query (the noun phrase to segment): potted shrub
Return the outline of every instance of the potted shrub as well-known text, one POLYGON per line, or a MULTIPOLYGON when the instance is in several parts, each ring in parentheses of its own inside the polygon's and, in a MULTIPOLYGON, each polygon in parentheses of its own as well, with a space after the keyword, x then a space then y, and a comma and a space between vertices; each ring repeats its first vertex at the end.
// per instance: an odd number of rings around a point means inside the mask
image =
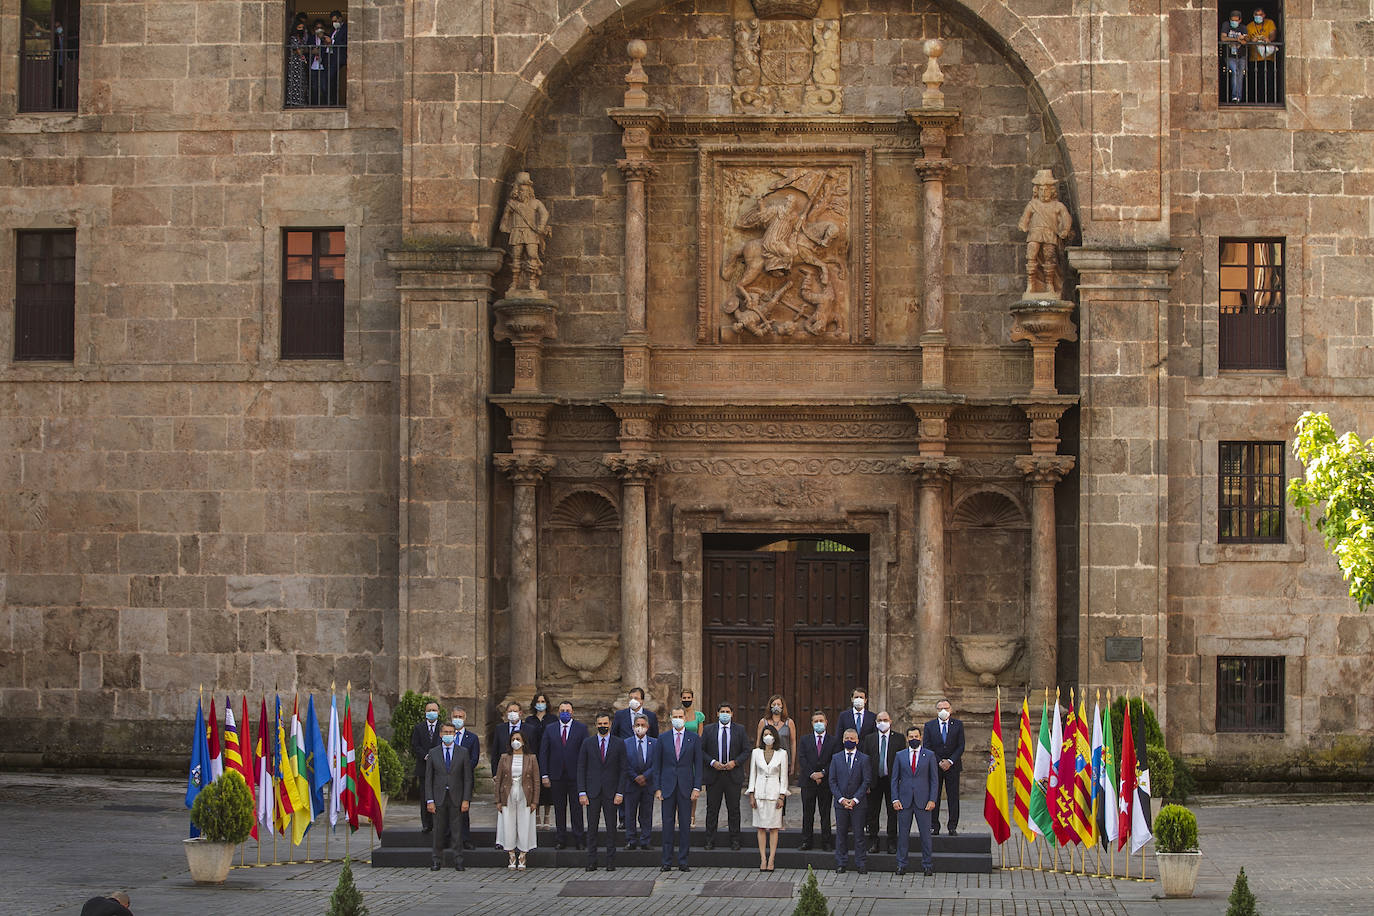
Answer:
POLYGON ((252 828, 254 808, 252 797, 241 775, 234 771, 228 771, 199 792, 192 805, 191 820, 201 832, 201 836, 183 841, 192 878, 198 883, 223 883, 229 872, 235 848, 249 837, 252 828))
POLYGON ((1165 897, 1192 897, 1200 868, 1201 853, 1198 848, 1198 834, 1196 816, 1184 806, 1170 804, 1163 807, 1154 822, 1155 856, 1165 897))

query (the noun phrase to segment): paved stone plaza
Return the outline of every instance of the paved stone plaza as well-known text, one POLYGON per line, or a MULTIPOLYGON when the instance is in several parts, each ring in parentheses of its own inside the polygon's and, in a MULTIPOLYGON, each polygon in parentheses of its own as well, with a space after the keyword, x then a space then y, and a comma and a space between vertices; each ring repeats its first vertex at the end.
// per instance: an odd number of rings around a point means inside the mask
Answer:
MULTIPOLYGON (((1196 900, 1158 902, 1156 882, 1115 881, 1024 871, 934 877, 820 873, 821 884, 835 914, 1111 914, 1115 916, 1222 913, 1234 873, 1244 864, 1266 916, 1320 916, 1369 913, 1374 885, 1364 852, 1374 846, 1374 802, 1365 797, 1261 804, 1254 800, 1207 798, 1196 804, 1205 856, 1196 900)), ((117 888, 128 888, 136 914, 235 914, 239 916, 322 913, 338 875, 337 863, 234 870, 224 888, 201 888, 191 883, 179 842, 186 825, 181 786, 175 780, 0 774, 0 912, 7 914, 76 913, 87 896, 117 888)), ((471 870, 462 874, 412 869, 373 869, 361 863, 354 875, 374 916, 437 916, 482 910, 588 914, 642 911, 649 904, 660 914, 786 914, 796 899, 722 899, 701 896, 708 881, 762 879, 756 871, 700 867, 687 874, 622 869, 614 877, 625 880, 656 880, 651 898, 559 897, 565 883, 595 877, 574 869, 534 871, 518 876, 502 870, 471 870)), ((767 879, 800 881, 800 874, 778 872, 767 879)), ((491 820, 490 805, 477 811, 478 824, 491 820)), ((397 823, 410 824, 415 814, 396 811, 397 823)))

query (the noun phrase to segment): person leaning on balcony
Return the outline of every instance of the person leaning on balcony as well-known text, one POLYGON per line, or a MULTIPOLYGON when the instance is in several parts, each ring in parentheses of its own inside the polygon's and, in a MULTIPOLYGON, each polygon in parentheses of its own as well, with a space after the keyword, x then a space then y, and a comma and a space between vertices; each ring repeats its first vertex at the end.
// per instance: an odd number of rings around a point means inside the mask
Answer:
POLYGON ((1252 21, 1246 26, 1249 64, 1253 90, 1256 97, 1249 101, 1262 102, 1277 102, 1277 91, 1275 66, 1278 50, 1276 45, 1278 30, 1273 21, 1268 19, 1263 8, 1256 8, 1253 13, 1252 21))
POLYGON ((1223 48, 1223 56, 1228 76, 1229 99, 1235 104, 1242 100, 1246 65, 1245 45, 1247 41, 1247 33, 1240 10, 1232 10, 1227 21, 1221 27, 1219 39, 1223 48))

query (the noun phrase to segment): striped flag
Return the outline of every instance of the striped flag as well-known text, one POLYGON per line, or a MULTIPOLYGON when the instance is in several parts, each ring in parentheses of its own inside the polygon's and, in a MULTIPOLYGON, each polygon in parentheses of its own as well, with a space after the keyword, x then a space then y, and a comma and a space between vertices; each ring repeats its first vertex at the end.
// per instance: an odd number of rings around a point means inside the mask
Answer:
POLYGON ((1030 818, 1032 787, 1034 780, 1034 764, 1032 740, 1027 699, 1023 698, 1022 708, 1020 714, 1013 783, 1014 789, 1013 821, 1029 843, 1034 840, 1035 834, 1030 818))
POLYGON ((356 831, 359 825, 357 783, 357 770, 355 761, 354 736, 351 714, 351 681, 346 689, 341 741, 342 747, 342 778, 341 803, 351 830, 356 831))
POLYGON ((340 727, 336 697, 334 693, 334 685, 331 683, 331 706, 328 733, 327 751, 330 780, 328 812, 331 826, 336 825, 341 807, 342 777, 340 727))
POLYGON ((308 802, 300 790, 288 738, 289 721, 282 722, 280 697, 276 697, 276 737, 274 777, 278 788, 274 815, 277 834, 286 835, 291 824, 292 817, 297 811, 308 810, 308 802))
POLYGON ((1051 734, 1048 715, 1047 700, 1043 705, 1036 747, 1030 806, 1030 827, 1036 834, 1045 838, 1052 847, 1056 845, 1052 815, 1049 805, 1051 785, 1056 766, 1056 760, 1051 748, 1051 734))
POLYGON ((305 734, 299 714, 298 694, 293 702, 288 750, 290 761, 290 769, 283 765, 283 772, 292 783, 296 794, 292 796, 293 810, 291 822, 292 845, 300 844, 314 817, 311 788, 306 771, 308 755, 305 734))
POLYGON ((273 776, 273 763, 272 740, 270 736, 267 709, 264 696, 261 702, 260 719, 254 751, 257 773, 256 819, 258 827, 265 828, 268 834, 274 834, 273 814, 276 791, 273 776))
POLYGON ((1052 736, 1052 749, 1057 749, 1058 768, 1051 781, 1050 805, 1054 820, 1054 831, 1059 844, 1064 845, 1079 842, 1073 819, 1073 793, 1076 780, 1076 720, 1071 689, 1071 698, 1062 727, 1056 702, 1054 729, 1052 736))
POLYGON ((1111 697, 1109 691, 1107 707, 1103 709, 1102 723, 1103 735, 1102 778, 1101 782, 1102 798, 1099 808, 1100 822, 1100 834, 1104 843, 1108 848, 1118 840, 1118 781, 1117 754, 1110 717, 1111 697))
POLYGON ((995 707, 984 802, 984 815, 995 841, 1000 845, 1009 839, 1011 830, 1008 814, 1007 779, 1005 769, 1005 756, 1001 728, 999 695, 995 707))
POLYGON ((1120 786, 1118 794, 1118 850, 1125 847, 1131 834, 1134 808, 1136 801, 1136 755, 1130 713, 1130 705, 1128 696, 1125 710, 1120 769, 1120 786))
MULTIPOLYGON (((254 781, 249 764, 244 758, 243 748, 230 699, 226 696, 223 757, 225 770, 240 773, 252 796, 254 781)), ((245 719, 245 730, 248 724, 245 719)))
POLYGON ((378 836, 383 832, 382 819, 380 777, 377 738, 374 721, 372 702, 370 697, 361 750, 361 757, 359 769, 361 778, 357 781, 358 801, 358 813, 370 819, 378 836))
POLYGON ((1095 822, 1092 817, 1092 750, 1085 705, 1085 697, 1080 694, 1075 727, 1075 778, 1073 796, 1073 820, 1076 833, 1084 846, 1096 844, 1095 822))
MULTIPOLYGON (((241 752, 245 769, 245 780, 256 811, 258 763, 255 746, 252 740, 251 724, 247 704, 246 695, 241 695, 242 720, 244 723, 240 737, 241 752)), ((258 836, 258 829, 256 819, 250 833, 255 840, 258 836)))

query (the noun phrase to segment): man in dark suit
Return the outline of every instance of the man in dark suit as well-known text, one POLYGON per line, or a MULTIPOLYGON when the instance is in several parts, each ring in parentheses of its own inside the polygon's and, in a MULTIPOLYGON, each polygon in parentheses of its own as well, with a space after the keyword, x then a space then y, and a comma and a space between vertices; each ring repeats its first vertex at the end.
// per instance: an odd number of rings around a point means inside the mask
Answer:
POLYGON ((324 52, 328 77, 329 97, 325 104, 332 105, 344 104, 343 79, 346 72, 348 48, 348 26, 341 10, 333 10, 330 17, 332 30, 329 35, 330 41, 324 52))
POLYGON ((132 912, 129 908, 130 900, 128 894, 123 891, 117 891, 109 895, 93 897, 86 901, 81 910, 80 916, 132 916, 132 912))
POLYGON ((432 841, 432 859, 431 870, 436 871, 441 868, 445 834, 450 837, 449 846, 456 871, 464 871, 461 842, 462 820, 468 811, 472 795, 473 775, 469 755, 456 745, 456 731, 450 722, 441 726, 441 745, 430 751, 426 759, 425 797, 427 811, 437 816, 432 841))
POLYGON ((867 874, 866 845, 863 830, 866 819, 865 809, 869 792, 871 773, 869 760, 858 748, 858 735, 856 729, 850 728, 843 732, 841 749, 833 755, 828 772, 828 781, 834 802, 836 825, 836 874, 844 874, 851 838, 854 845, 854 860, 859 874, 867 874))
POLYGON ((689 872, 688 859, 691 811, 700 795, 703 774, 702 753, 699 736, 685 730, 685 710, 681 705, 671 709, 671 729, 660 736, 653 749, 653 781, 656 799, 660 800, 663 836, 661 871, 670 871, 676 843, 679 871, 689 872))
POLYGON ((615 871, 616 835, 615 819, 627 789, 628 774, 627 755, 624 740, 611 736, 611 718, 609 714, 599 714, 595 721, 596 733, 585 739, 579 753, 577 772, 577 786, 580 804, 587 808, 589 837, 587 871, 596 871, 599 842, 599 826, 603 819, 608 832, 606 871, 615 871))
POLYGON ((871 734, 876 731, 876 718, 874 714, 866 710, 867 694, 865 688, 857 687, 852 691, 851 708, 841 712, 838 718, 836 731, 841 734, 848 728, 855 728, 861 743, 871 734))
POLYGON ((652 757, 657 740, 650 728, 647 716, 641 713, 634 721, 634 735, 623 740, 626 746, 628 775, 624 805, 627 821, 627 849, 633 849, 638 846, 649 850, 651 842, 652 817, 655 787, 653 782, 652 757))
MULTIPOLYGON (((628 739, 634 736, 634 717, 642 715, 647 716, 649 735, 658 735, 658 720, 656 714, 644 706, 645 694, 643 688, 636 686, 629 690, 627 708, 616 711, 613 718, 611 736, 624 739, 628 739)), ((621 830, 626 828, 626 808, 623 804, 618 813, 618 823, 621 830)))
POLYGON ((534 727, 522 719, 522 708, 519 702, 512 701, 507 705, 504 719, 496 724, 493 734, 489 758, 492 774, 494 778, 502 757, 511 752, 510 739, 520 734, 524 741, 524 748, 537 753, 538 749, 533 741, 534 727))
POLYGON ((834 848, 831 831, 831 793, 827 777, 831 759, 839 743, 827 730, 827 717, 823 711, 817 709, 811 717, 813 732, 797 736, 798 771, 800 775, 803 812, 801 850, 812 849, 816 812, 820 809, 822 849, 834 848))
POLYGON ((939 789, 938 767, 935 755, 921 744, 921 728, 913 725, 907 732, 907 748, 899 752, 894 762, 891 780, 892 808, 898 812, 899 818, 897 846, 897 875, 905 875, 907 867, 911 825, 914 817, 920 831, 923 869, 926 876, 931 875, 933 866, 930 819, 935 807, 939 789))
MULTIPOLYGON (((946 699, 941 699, 937 704, 937 717, 926 724, 924 731, 925 745, 935 756, 938 762, 940 788, 948 805, 947 828, 949 836, 957 835, 959 819, 959 781, 965 744, 964 728, 960 719, 951 718, 951 703, 946 699)), ((932 831, 935 836, 940 834, 940 798, 937 794, 932 819, 932 831)))
POLYGON ((876 715, 876 731, 861 741, 861 749, 870 760, 871 776, 866 828, 870 852, 882 852, 882 840, 878 832, 880 816, 885 812, 889 852, 895 849, 897 830, 897 815, 891 806, 891 775, 896 754, 906 744, 903 737, 891 733, 891 716, 885 710, 876 715))
POLYGON ((410 742, 411 755, 415 762, 415 782, 421 796, 420 806, 422 831, 428 832, 432 829, 433 815, 429 812, 424 797, 425 775, 426 760, 431 749, 441 744, 441 734, 438 720, 440 707, 437 701, 431 701, 425 704, 424 718, 413 727, 410 742))
POLYGON ((539 763, 543 786, 551 788, 555 813, 555 849, 564 849, 568 844, 568 809, 571 805, 572 835, 573 841, 578 849, 584 848, 585 837, 581 807, 575 799, 578 758, 582 742, 589 736, 585 725, 574 718, 573 707, 569 701, 559 703, 558 719, 544 728, 539 755, 539 763))
MULTIPOLYGON (((455 730, 455 747, 468 751, 469 761, 469 772, 475 776, 480 758, 480 741, 476 733, 466 727, 466 712, 463 706, 454 706, 451 711, 451 722, 455 730)), ((461 816, 462 832, 462 848, 466 850, 475 848, 471 839, 469 815, 465 812, 461 816)))
POLYGON ((704 779, 707 795, 705 849, 714 849, 721 800, 725 802, 731 850, 741 849, 741 792, 745 783, 750 755, 752 749, 742 725, 732 722, 733 709, 730 703, 721 703, 718 708, 718 722, 705 727, 703 737, 703 751, 705 763, 704 779))

